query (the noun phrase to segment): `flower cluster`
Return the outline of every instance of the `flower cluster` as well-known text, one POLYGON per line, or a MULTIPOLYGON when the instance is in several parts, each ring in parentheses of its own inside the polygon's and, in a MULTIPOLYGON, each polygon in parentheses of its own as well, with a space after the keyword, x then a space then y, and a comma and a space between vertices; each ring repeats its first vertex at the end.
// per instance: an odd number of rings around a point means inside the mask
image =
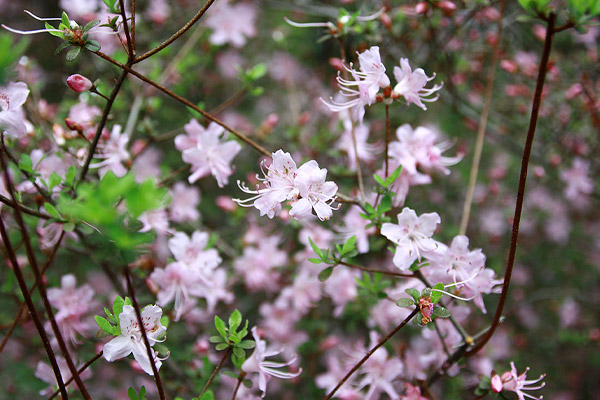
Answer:
POLYGON ((332 211, 337 208, 332 207, 338 187, 334 182, 326 181, 327 169, 320 169, 317 162, 313 160, 305 163, 298 168, 289 154, 279 150, 272 154, 272 164, 265 167, 263 162, 261 168, 267 168, 267 173, 263 170, 264 178, 259 178, 266 188, 262 189, 257 185, 256 190, 252 190, 238 180, 238 185, 243 192, 255 195, 246 200, 234 199, 238 204, 245 206, 254 206, 259 210, 261 216, 266 215, 271 219, 281 211, 281 202, 288 200, 292 207, 289 213, 293 217, 298 220, 310 217, 313 209, 321 221, 329 219, 332 215, 332 211))

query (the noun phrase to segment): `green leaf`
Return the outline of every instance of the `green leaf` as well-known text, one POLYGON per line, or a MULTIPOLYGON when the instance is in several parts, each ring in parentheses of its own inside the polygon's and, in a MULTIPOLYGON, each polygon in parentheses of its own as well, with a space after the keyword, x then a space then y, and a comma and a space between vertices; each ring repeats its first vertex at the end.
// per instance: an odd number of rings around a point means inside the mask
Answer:
POLYGON ((215 315, 215 327, 221 336, 225 339, 227 339, 227 329, 226 329, 224 321, 219 317, 215 315))
POLYGON ((392 209, 392 200, 390 196, 386 195, 382 198, 379 208, 379 210, 382 214, 392 209))
POLYGON ((66 12, 63 11, 61 17, 61 21, 65 26, 70 27, 70 21, 68 16, 66 12))
POLYGON ((385 180, 383 178, 376 174, 374 174, 373 177, 377 183, 384 187, 387 187, 386 183, 385 185, 385 180))
POLYGON ((66 60, 69 62, 73 62, 79 55, 81 50, 81 47, 74 47, 68 52, 66 56, 66 60))
POLYGON ((400 307, 410 307, 415 305, 415 303, 412 299, 406 298, 401 298, 395 303, 400 307))
POLYGON ((85 25, 82 30, 84 33, 91 29, 92 28, 98 25, 102 21, 98 20, 92 20, 85 25))
POLYGON ((314 252, 321 257, 322 260, 323 258, 323 253, 321 249, 314 243, 310 237, 308 239, 311 246, 314 252))
POLYGON ((223 342, 224 339, 220 336, 212 336, 209 338, 209 342, 214 343, 219 343, 223 342))
POLYGON ((130 400, 138 400, 137 394, 134 388, 132 387, 131 386, 128 390, 128 396, 130 400))
POLYGON ((235 356, 240 358, 245 357, 245 353, 244 349, 238 347, 234 347, 233 349, 233 353, 235 356))
POLYGON ((242 319, 242 315, 237 309, 230 315, 229 320, 229 332, 237 332, 237 329, 241 323, 242 319))
POLYGON ((109 323, 105 318, 95 315, 97 316, 94 316, 96 322, 100 329, 110 334, 114 334, 115 330, 114 326, 109 323))
POLYGON ((146 389, 144 385, 141 386, 139 393, 139 400, 145 400, 146 389))
POLYGON ((199 400, 215 400, 214 394, 213 394, 212 390, 209 390, 205 392, 199 400))
POLYGON ((51 216, 56 219, 60 219, 60 216, 58 212, 54 206, 50 203, 46 202, 45 204, 44 202, 44 207, 47 213, 51 216))
POLYGON ((308 261, 312 263, 318 264, 322 262, 322 260, 317 258, 309 258, 308 261))
POLYGON ((420 296, 419 292, 415 289, 413 288, 410 288, 405 290, 405 292, 411 296, 414 299, 415 303, 418 303, 420 296))
POLYGON ((318 275, 318 279, 320 282, 324 282, 328 280, 332 274, 333 270, 333 267, 328 267, 321 271, 318 275))
MULTIPOLYGON (((434 291, 432 290, 431 293, 431 300, 433 303, 437 303, 442 297, 443 295, 444 294, 438 291, 434 291)), ((438 283, 431 289, 441 290, 444 290, 444 284, 442 283, 438 283)))
POLYGON ((217 351, 220 351, 225 349, 229 347, 229 344, 227 343, 221 343, 217 344, 215 348, 216 348, 217 351))
POLYGON ((60 43, 56 50, 55 51, 55 55, 57 55, 63 50, 72 45, 68 42, 64 41, 65 42, 60 43))
POLYGON ((56 31, 57 28, 56 28, 47 22, 45 22, 45 28, 51 31, 47 32, 52 35, 60 38, 64 38, 63 33, 63 32, 56 31), (52 31, 53 30, 55 31, 52 31))
POLYGON ((49 187, 50 191, 51 190, 55 187, 62 182, 63 179, 55 172, 52 172, 52 173, 49 177, 48 183, 49 187))
POLYGON ((347 241, 343 244, 342 251, 341 253, 344 254, 348 253, 355 249, 356 245, 357 238, 356 235, 353 235, 353 236, 346 240, 347 241))
POLYGON ((438 317, 442 318, 446 318, 451 316, 451 312, 447 309, 442 307, 435 307, 433 311, 433 314, 438 317))
POLYGON ((101 47, 100 43, 94 40, 89 40, 85 43, 84 47, 88 50, 95 53, 101 49, 101 47))
POLYGON ((33 164, 31 159, 28 155, 24 154, 22 154, 20 160, 18 164, 19 169, 31 173, 33 172, 33 164))
POLYGON ((402 166, 399 166, 393 171, 391 175, 387 177, 385 181, 385 185, 384 185, 386 188, 393 184, 398 178, 400 175, 402 171, 402 166))
POLYGON ((113 303, 113 314, 117 322, 119 321, 119 316, 122 312, 125 304, 125 300, 121 297, 117 295, 113 303))
POLYGON ((240 342, 238 346, 243 349, 249 350, 250 349, 254 348, 256 345, 256 343, 252 340, 244 340, 240 342))
POLYGON ((250 69, 246 71, 246 75, 249 80, 251 81, 255 81, 261 78, 265 75, 267 71, 267 66, 263 63, 259 63, 250 69))

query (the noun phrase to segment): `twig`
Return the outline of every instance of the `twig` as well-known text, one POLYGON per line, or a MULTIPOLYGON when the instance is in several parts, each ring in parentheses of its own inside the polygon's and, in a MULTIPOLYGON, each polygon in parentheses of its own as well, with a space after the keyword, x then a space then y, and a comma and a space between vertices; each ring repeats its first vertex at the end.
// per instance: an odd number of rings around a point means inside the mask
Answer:
POLYGON ((382 346, 411 320, 419 311, 418 307, 415 307, 415 309, 395 328, 391 331, 376 345, 350 370, 331 392, 326 396, 324 400, 328 400, 332 398, 339 388, 366 362, 374 352, 382 346))
POLYGON ((132 44, 132 40, 130 34, 126 16, 124 0, 119 0, 121 17, 122 17, 123 21, 124 30, 127 42, 128 57, 129 61, 133 61, 134 57, 134 54, 132 44))
POLYGON ((483 348, 493 335, 500 322, 503 310, 508 294, 516 252, 521 214, 524 198, 528 166, 541 102, 543 89, 547 70, 547 66, 551 49, 554 32, 554 27, 556 15, 550 12, 547 24, 546 34, 542 56, 539 67, 536 87, 533 102, 529 126, 523 155, 513 222, 509 252, 501 295, 496 310, 493 321, 488 331, 484 337, 477 342, 473 348, 466 352, 466 356, 473 355, 483 348))
POLYGON ((162 85, 148 78, 144 75, 121 63, 115 60, 109 56, 99 51, 92 54, 95 54, 108 61, 134 76, 158 89, 178 101, 200 113, 204 117, 216 123, 232 133, 244 142, 248 144, 264 155, 271 157, 271 153, 242 133, 236 130, 200 108, 188 100, 176 94, 162 85))
MULTIPOLYGON (((76 385, 86 400, 92 400, 86 388, 78 374, 55 318, 53 310, 48 299, 45 284, 42 279, 35 254, 30 241, 29 235, 19 208, 13 209, 16 222, 19 227, 29 263, 34 273, 38 288, 44 307, 57 342, 63 356, 71 373, 75 378, 76 385)), ((14 203, 17 203, 14 187, 11 180, 3 157, 0 156, 1 161, 4 172, 5 185, 14 203)), ((3 137, 2 135, 2 149, 5 149, 3 137)))
POLYGON ((500 43, 502 32, 502 27, 506 1, 500 0, 500 15, 497 26, 497 40, 494 45, 492 59, 489 68, 488 78, 486 84, 485 100, 483 109, 480 117, 474 153, 467 192, 463 208, 459 232, 459 235, 465 235, 469 219, 480 162, 485 136, 490 106, 493 93, 494 79, 498 61, 500 56, 500 43))
POLYGON ((232 399, 230 400, 235 400, 237 395, 237 393, 246 375, 247 374, 243 371, 241 371, 239 376, 234 390, 232 395, 232 399))
POLYGON ((135 58, 134 63, 137 63, 155 54, 163 49, 169 45, 176 40, 194 25, 204 14, 208 9, 214 2, 216 0, 208 0, 207 2, 191 20, 187 23, 179 30, 169 38, 159 45, 153 49, 135 58))
POLYGON ((224 364, 232 350, 232 347, 229 347, 223 355, 217 366, 216 366, 204 387, 202 391, 198 397, 200 399, 208 389, 213 380, 220 369, 224 364))
POLYGON ((13 208, 17 207, 24 213, 44 219, 49 219, 54 218, 49 215, 40 212, 26 206, 20 203, 15 203, 10 199, 0 194, 0 202, 1 202, 13 208))
POLYGON ((131 2, 130 6, 131 20, 131 43, 134 56, 136 52, 135 32, 136 14, 136 7, 135 0, 130 0, 131 2))
POLYGON ((124 266, 124 275, 125 275, 128 293, 131 298, 132 304, 136 314, 137 320, 141 330, 144 343, 146 347, 148 358, 153 372, 156 385, 161 400, 166 400, 161 378, 160 377, 158 370, 154 361, 155 355, 148 339, 145 327, 142 318, 138 302, 137 302, 128 267, 124 266))
POLYGON ((341 262, 338 264, 342 265, 355 269, 365 271, 371 273, 380 273, 383 275, 393 276, 400 277, 415 277, 415 275, 413 274, 407 274, 394 272, 383 270, 378 270, 369 268, 354 264, 352 264, 345 262, 341 262))
POLYGON ((96 148, 108 118, 109 113, 116 97, 118 94, 128 72, 123 70, 117 81, 104 108, 103 114, 99 123, 94 137, 88 148, 87 158, 86 159, 79 176, 73 187, 76 188, 78 184, 84 180, 87 173, 96 148))
MULTIPOLYGON (((98 353, 82 366, 79 368, 78 373, 79 374, 83 373, 84 371, 103 355, 103 351, 98 352, 98 353)), ((46 400, 51 400, 56 397, 59 393, 58 389, 46 400)), ((70 377, 65 383, 65 385, 67 385, 72 382, 74 378, 70 377)))

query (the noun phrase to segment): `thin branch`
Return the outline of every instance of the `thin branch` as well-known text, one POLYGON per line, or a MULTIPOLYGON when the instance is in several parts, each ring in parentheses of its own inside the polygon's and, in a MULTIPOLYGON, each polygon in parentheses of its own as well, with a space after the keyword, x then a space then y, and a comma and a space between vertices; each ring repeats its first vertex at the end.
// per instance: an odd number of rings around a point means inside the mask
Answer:
POLYGON ((477 342, 473 348, 466 352, 466 356, 473 355, 483 348, 493 335, 500 322, 503 310, 508 294, 516 253, 518 238, 519 228, 526 184, 528 166, 541 103, 542 95, 552 43, 554 32, 554 27, 556 16, 553 12, 549 14, 543 51, 538 73, 537 82, 533 102, 529 126, 523 155, 513 222, 509 252, 501 295, 496 310, 493 321, 488 331, 484 337, 477 342))
MULTIPOLYGON (((63 356, 71 373, 75 378, 76 385, 86 400, 92 400, 85 386, 77 373, 77 370, 73 362, 61 332, 56 321, 52 307, 48 299, 45 284, 42 278, 35 254, 30 241, 29 235, 19 208, 13 208, 16 222, 19 227, 29 263, 34 273, 38 288, 44 307, 57 342, 63 356)), ((14 187, 9 175, 3 157, 0 155, 2 165, 4 172, 5 185, 14 203, 17 203, 14 187)), ((2 149, 5 149, 4 141, 2 136, 2 149)))
POLYGON ((159 45, 153 49, 135 58, 134 63, 137 63, 157 53, 169 45, 176 40, 181 36, 195 24, 204 14, 208 9, 214 2, 216 0, 208 0, 207 2, 191 20, 187 23, 179 30, 169 38, 159 45))
MULTIPOLYGON (((78 373, 80 374, 82 373, 97 360, 102 357, 104 351, 100 351, 92 358, 81 367, 79 368, 78 373)), ((58 389, 46 400, 51 400, 55 398, 59 393, 58 389)), ((65 383, 65 385, 67 385, 72 382, 74 378, 70 377, 65 383)))
MULTIPOLYGON (((9 256, 10 261, 19 286, 30 313, 47 354, 62 396, 64 400, 68 400, 68 395, 64 384, 60 370, 58 366, 54 352, 50 344, 49 340, 29 292, 22 272, 4 225, 4 220, 0 213, 0 233, 5 248, 9 256)), ((2 154, 0 152, 0 162, 4 171, 6 181, 9 181, 8 173, 8 169, 2 154)))
POLYGON ((134 59, 134 54, 133 50, 132 41, 130 34, 126 16, 124 0, 119 0, 121 17, 122 17, 123 21, 124 30, 127 42, 128 59, 131 61, 134 59))
POLYGON ((146 330, 144 326, 138 302, 137 302, 128 267, 124 266, 124 274, 126 279, 127 289, 132 302, 132 304, 136 314, 137 320, 141 330, 144 343, 145 344, 150 364, 152 368, 157 389, 161 400, 166 400, 161 378, 160 377, 158 370, 154 361, 155 357, 154 353, 147 336, 146 330))
POLYGON ((230 400, 235 400, 239 389, 246 375, 247 374, 243 371, 241 371, 239 376, 234 390, 232 395, 232 399, 230 400))
POLYGON ((0 202, 5 204, 13 208, 19 207, 20 211, 26 214, 38 217, 44 219, 49 219, 54 218, 49 215, 35 210, 24 205, 20 203, 15 203, 10 199, 0 194, 0 202))
POLYGON ((264 155, 271 157, 271 153, 255 142, 244 134, 236 130, 200 108, 188 100, 176 94, 162 85, 148 78, 144 75, 121 63, 113 59, 109 56, 99 51, 92 54, 95 54, 108 61, 134 76, 158 89, 176 100, 200 113, 204 117, 216 123, 232 133, 240 139, 264 155))
POLYGON ((119 92, 122 85, 128 72, 124 70, 119 77, 104 108, 103 114, 99 123, 94 137, 88 148, 87 157, 79 175, 78 180, 74 183, 73 187, 76 188, 78 184, 84 180, 87 173, 98 143, 108 118, 109 113, 116 97, 119 92))
POLYGON ((419 311, 418 307, 415 307, 415 309, 395 328, 391 331, 376 345, 350 370, 331 392, 326 396, 324 400, 330 400, 340 387, 367 361, 374 352, 382 346, 411 320, 419 311))
POLYGON ((473 159, 471 168, 469 181, 460 224, 459 235, 465 235, 469 219, 474 193, 482 152, 490 107, 492 98, 495 75, 498 61, 500 57, 500 44, 506 0, 500 0, 500 15, 497 25, 497 37, 496 42, 493 47, 493 53, 490 65, 486 84, 486 88, 484 106, 480 117, 473 159))
POLYGON ((387 103, 385 106, 385 124, 386 128, 385 141, 385 175, 386 179, 389 175, 389 147, 390 137, 391 133, 389 112, 389 106, 387 103))
POLYGON ((131 43, 134 56, 136 52, 135 32, 136 14, 136 7, 135 0, 130 0, 131 4, 130 3, 131 23, 131 43))
POLYGON ((218 372, 224 364, 229 356, 232 350, 232 347, 229 347, 223 355, 217 366, 216 366, 204 387, 202 391, 198 397, 200 399, 208 389, 215 377, 218 372))

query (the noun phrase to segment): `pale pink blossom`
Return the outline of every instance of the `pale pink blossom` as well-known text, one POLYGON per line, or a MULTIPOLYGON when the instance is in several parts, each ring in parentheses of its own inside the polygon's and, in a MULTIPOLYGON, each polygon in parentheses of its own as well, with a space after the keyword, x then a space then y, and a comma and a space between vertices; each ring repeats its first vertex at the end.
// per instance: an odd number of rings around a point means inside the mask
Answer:
POLYGON ((398 224, 384 223, 381 229, 381 234, 397 245, 393 261, 398 268, 403 271, 408 269, 416 259, 420 260, 422 252, 435 250, 438 246, 438 242, 431 238, 437 226, 442 221, 437 213, 426 213, 418 217, 414 210, 405 207, 398 216, 398 224))
POLYGON ((242 256, 234 260, 234 270, 241 276, 246 287, 251 291, 264 290, 273 292, 278 290, 277 280, 280 274, 275 270, 286 265, 288 261, 287 253, 277 248, 281 238, 275 236, 263 237, 258 243, 257 247, 251 246, 245 247, 242 256))
POLYGON ((565 197, 569 200, 578 204, 583 205, 587 204, 589 195, 593 193, 594 187, 594 181, 590 178, 589 173, 590 161, 576 157, 573 161, 571 168, 561 171, 560 177, 567 185, 564 191, 565 197))
POLYGON ((366 226, 371 222, 361 217, 362 209, 354 204, 343 218, 344 226, 337 228, 341 235, 341 238, 344 242, 352 236, 356 236, 356 249, 361 254, 369 252, 369 236, 374 234, 376 231, 376 227, 372 226, 368 228, 366 226))
POLYGON ((200 192, 198 188, 193 186, 188 186, 181 182, 176 182, 172 187, 170 191, 171 195, 171 202, 169 205, 169 217, 172 221, 181 223, 197 221, 199 219, 200 215, 198 208, 200 201, 200 192))
POLYGON ((74 91, 79 93, 90 90, 93 86, 93 83, 89 79, 82 75, 78 74, 73 74, 67 78, 66 82, 70 89, 74 91))
POLYGON ((258 336, 256 327, 252 327, 252 333, 256 346, 251 356, 246 359, 241 368, 246 374, 259 373, 258 386, 262 393, 262 398, 266 393, 267 380, 271 376, 283 379, 291 379, 301 375, 302 369, 294 373, 290 372, 284 372, 278 369, 283 367, 288 366, 295 362, 297 357, 295 356, 288 361, 284 363, 269 361, 264 360, 268 357, 271 357, 280 354, 282 350, 275 350, 268 348, 266 342, 258 336))
MULTIPOLYGON (((39 394, 45 397, 50 395, 58 388, 58 384, 56 380, 56 376, 52 367, 45 362, 39 361, 37 364, 34 376, 51 385, 40 391, 39 394)), ((70 379, 72 375, 65 359, 61 356, 56 356, 56 363, 60 371, 63 382, 65 382, 70 379)), ((92 375, 90 369, 88 368, 79 375, 82 380, 88 379, 92 375)), ((69 388, 77 388, 76 384, 73 382, 66 386, 69 388)), ((77 366, 77 368, 81 368, 81 366, 77 366)))
POLYGON ((96 124, 103 112, 96 106, 91 106, 83 102, 81 102, 70 108, 68 118, 76 122, 81 126, 86 137, 91 138, 95 135, 96 129, 96 124))
POLYGON ((293 206, 289 214, 296 219, 302 219, 311 217, 313 208, 321 222, 328 219, 332 216, 334 208, 330 205, 335 201, 335 197, 338 187, 333 181, 325 182, 327 169, 320 169, 316 161, 312 160, 299 167, 294 181, 294 185, 298 190, 300 198, 293 206))
POLYGON ((400 398, 400 400, 428 400, 428 398, 424 396, 422 396, 420 388, 418 386, 414 386, 411 384, 407 382, 405 382, 405 393, 400 398))
POLYGON ((527 373, 529 370, 529 366, 523 373, 519 375, 516 369, 514 362, 511 362, 511 371, 504 372, 501 376, 495 375, 492 378, 491 388, 494 393, 499 393, 504 390, 516 392, 519 400, 525 400, 525 397, 535 400, 541 400, 544 396, 536 397, 524 391, 537 390, 543 388, 546 384, 543 382, 535 386, 533 386, 545 378, 545 374, 542 374, 538 379, 532 380, 527 380, 527 373))
MULTIPOLYGON (((123 310, 119 316, 119 320, 120 334, 104 345, 103 351, 103 355, 106 360, 110 362, 126 357, 132 353, 135 359, 146 373, 154 376, 146 346, 145 346, 142 334, 134 308, 130 305, 124 305, 123 310)), ((155 305, 147 305, 141 312, 141 317, 146 335, 151 346, 160 341, 160 337, 166 332, 166 328, 162 324, 160 320, 162 316, 162 309, 155 305)), ((154 349, 153 361, 157 370, 161 368, 162 362, 158 357, 154 349)))
POLYGON ((102 178, 108 171, 112 171, 117 177, 123 177, 127 172, 127 168, 122 164, 130 158, 130 157, 127 147, 129 140, 129 136, 121 132, 121 125, 114 125, 109 137, 106 141, 98 143, 98 150, 94 157, 103 161, 101 161, 90 165, 90 168, 99 168, 99 174, 102 178))
POLYGON ((235 47, 240 48, 246 44, 247 38, 255 37, 257 33, 255 23, 257 16, 257 8, 252 4, 243 2, 231 5, 229 1, 225 1, 217 3, 209 9, 205 21, 206 25, 211 28, 213 32, 210 37, 210 42, 215 45, 222 45, 228 43, 235 47))
POLYGON ((162 235, 170 232, 169 223, 167 213, 165 209, 156 209, 158 210, 153 210, 142 213, 138 218, 138 219, 143 225, 139 232, 143 233, 153 231, 160 235, 162 235))
POLYGON ((222 127, 213 122, 206 128, 202 127, 197 121, 193 120, 184 127, 188 135, 180 135, 175 138, 175 142, 176 148, 182 152, 182 157, 183 161, 191 165, 192 174, 188 177, 189 183, 194 183, 199 179, 210 174, 214 176, 219 187, 223 187, 228 183, 228 178, 233 172, 231 165, 232 160, 241 150, 241 145, 235 141, 226 141, 227 135, 222 127))
POLYGON ((431 98, 430 96, 441 89, 443 85, 434 85, 432 88, 426 89, 425 86, 428 82, 434 79, 436 75, 428 77, 422 68, 418 68, 412 72, 408 59, 400 58, 400 66, 394 67, 394 75, 398 83, 393 89, 392 96, 403 96, 409 106, 412 102, 413 103, 424 110, 428 110, 423 102, 435 102, 439 97, 439 93, 431 98))
POLYGON ((194 231, 191 237, 181 232, 176 232, 168 241, 168 246, 176 260, 184 263, 192 267, 196 267, 208 276, 222 261, 216 249, 207 249, 209 238, 208 232, 194 231))
POLYGON ((369 137, 369 126, 364 123, 353 127, 351 120, 345 119, 343 122, 344 131, 337 142, 336 147, 347 154, 347 162, 348 168, 354 171, 356 170, 356 153, 358 156, 359 160, 368 163, 376 159, 377 155, 382 151, 382 147, 381 143, 377 144, 371 144, 367 142, 369 137), (354 128, 354 136, 356 140, 356 145, 354 144, 353 133, 354 128))
POLYGON ((347 268, 335 268, 331 276, 324 284, 324 291, 330 298, 335 307, 333 313, 335 317, 341 316, 347 303, 355 299, 358 293, 358 288, 355 280, 360 277, 359 271, 347 268))
POLYGON ((0 87, 0 130, 16 138, 23 136, 27 131, 24 116, 21 108, 25 102, 29 94, 29 90, 24 82, 11 82, 5 87, 0 87))

